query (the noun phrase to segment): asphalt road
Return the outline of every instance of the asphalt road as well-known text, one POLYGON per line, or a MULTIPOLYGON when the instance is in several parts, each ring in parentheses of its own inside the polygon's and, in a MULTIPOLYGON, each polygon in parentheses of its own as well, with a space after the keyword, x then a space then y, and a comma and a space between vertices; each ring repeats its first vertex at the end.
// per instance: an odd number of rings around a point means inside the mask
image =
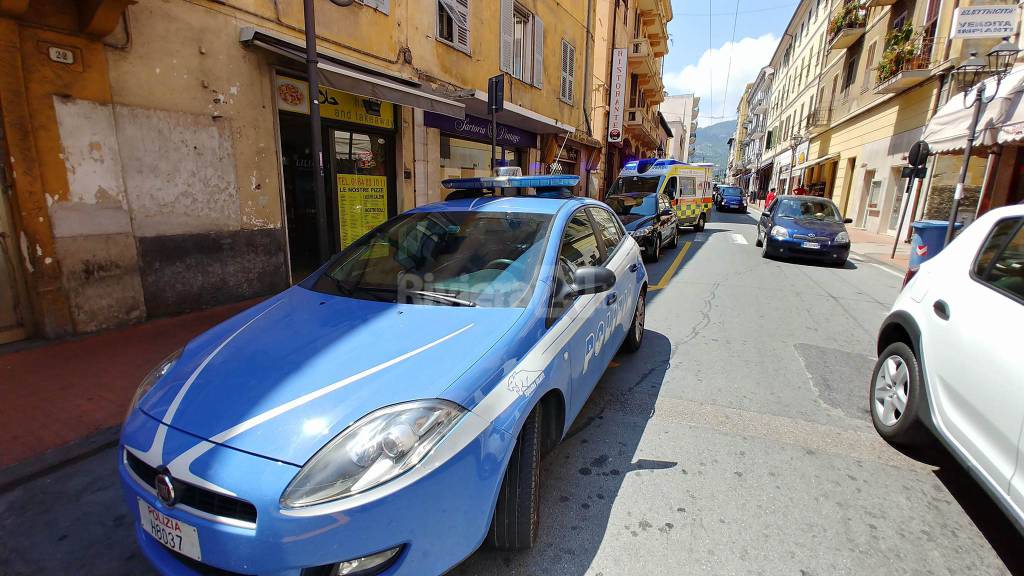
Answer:
MULTIPOLYGON (((962 469, 939 456, 940 469, 908 457, 884 444, 873 431, 866 408, 876 331, 899 289, 901 274, 856 257, 843 269, 762 259, 755 245, 754 219, 749 215, 716 215, 703 234, 686 233, 679 247, 648 267, 652 281, 663 287, 649 297, 646 343, 637 355, 620 355, 599 385, 568 437, 545 461, 542 471, 541 538, 536 549, 519 555, 480 550, 452 572, 456 575, 539 574, 607 576, 623 574, 791 574, 795 576, 846 574, 1024 574, 1024 541, 962 469)), ((122 506, 113 472, 113 451, 109 450, 0 496, 0 574, 149 574, 132 540, 131 513, 122 506)))

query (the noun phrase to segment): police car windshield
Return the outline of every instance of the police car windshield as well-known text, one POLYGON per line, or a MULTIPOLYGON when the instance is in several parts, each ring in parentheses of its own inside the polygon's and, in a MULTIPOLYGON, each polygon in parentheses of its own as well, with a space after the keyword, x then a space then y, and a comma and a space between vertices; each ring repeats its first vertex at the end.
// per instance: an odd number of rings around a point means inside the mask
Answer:
POLYGON ((358 299, 430 305, 504 307, 525 307, 529 300, 539 272, 551 220, 551 215, 527 213, 463 211, 407 213, 391 220, 375 229, 338 254, 313 286, 315 290, 358 299))

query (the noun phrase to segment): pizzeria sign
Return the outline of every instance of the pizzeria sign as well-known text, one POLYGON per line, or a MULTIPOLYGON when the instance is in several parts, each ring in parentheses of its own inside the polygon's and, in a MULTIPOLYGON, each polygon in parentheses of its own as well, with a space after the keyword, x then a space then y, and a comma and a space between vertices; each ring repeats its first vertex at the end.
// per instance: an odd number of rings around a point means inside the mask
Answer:
MULTIPOLYGON (((321 85, 319 89, 320 117, 389 129, 394 129, 394 106, 390 103, 345 92, 321 85)), ((309 89, 308 82, 279 75, 275 80, 275 92, 278 110, 309 115, 309 89)))

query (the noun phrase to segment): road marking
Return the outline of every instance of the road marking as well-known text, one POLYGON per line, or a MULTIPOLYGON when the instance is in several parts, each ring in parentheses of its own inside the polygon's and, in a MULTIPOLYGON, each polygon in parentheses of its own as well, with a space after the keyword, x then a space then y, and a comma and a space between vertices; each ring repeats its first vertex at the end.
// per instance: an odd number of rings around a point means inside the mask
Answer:
POLYGON ((749 244, 745 237, 741 234, 735 233, 730 234, 730 236, 733 244, 745 245, 749 244))
POLYGON ((696 242, 704 242, 706 239, 706 234, 702 233, 696 233, 693 237, 693 241, 696 242))
POLYGON ((867 263, 892 275, 902 279, 905 276, 883 265, 874 263, 867 263))
POLYGON ((679 252, 679 253, 670 266, 660 279, 659 282, 649 287, 649 291, 654 291, 662 289, 666 287, 672 278, 688 251, 692 243, 688 241, 683 244, 679 252))

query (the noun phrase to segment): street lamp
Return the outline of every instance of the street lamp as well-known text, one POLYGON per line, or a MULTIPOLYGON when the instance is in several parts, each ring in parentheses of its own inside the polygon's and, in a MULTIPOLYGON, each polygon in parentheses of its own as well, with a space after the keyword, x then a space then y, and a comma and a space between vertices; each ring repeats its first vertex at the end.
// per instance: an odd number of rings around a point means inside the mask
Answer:
POLYGON ((794 134, 790 140, 791 152, 791 156, 788 185, 791 190, 794 188, 793 183, 793 176, 797 158, 796 155, 796 149, 800 144, 803 138, 798 134, 794 134))
POLYGON ((973 107, 972 117, 968 129, 963 161, 951 206, 950 214, 946 231, 945 246, 951 241, 960 203, 962 197, 971 155, 973 151, 975 136, 983 105, 990 103, 997 95, 1001 81, 1012 68, 1020 49, 1005 36, 1002 41, 988 52, 987 59, 979 57, 976 51, 970 52, 970 57, 953 71, 953 76, 959 86, 963 87, 964 108, 973 107), (996 86, 991 96, 986 97, 985 75, 990 72, 994 73, 996 80, 996 86), (968 94, 972 94, 972 101, 968 104, 968 94))
MULTIPOLYGON (((330 256, 327 216, 326 192, 324 184, 324 165, 323 161, 319 91, 318 53, 316 47, 314 0, 303 0, 308 90, 310 95, 309 116, 311 135, 311 152, 313 163, 314 190, 317 215, 317 227, 318 253, 321 263, 330 256)), ((329 0, 340 8, 350 6, 354 0, 329 0)))

